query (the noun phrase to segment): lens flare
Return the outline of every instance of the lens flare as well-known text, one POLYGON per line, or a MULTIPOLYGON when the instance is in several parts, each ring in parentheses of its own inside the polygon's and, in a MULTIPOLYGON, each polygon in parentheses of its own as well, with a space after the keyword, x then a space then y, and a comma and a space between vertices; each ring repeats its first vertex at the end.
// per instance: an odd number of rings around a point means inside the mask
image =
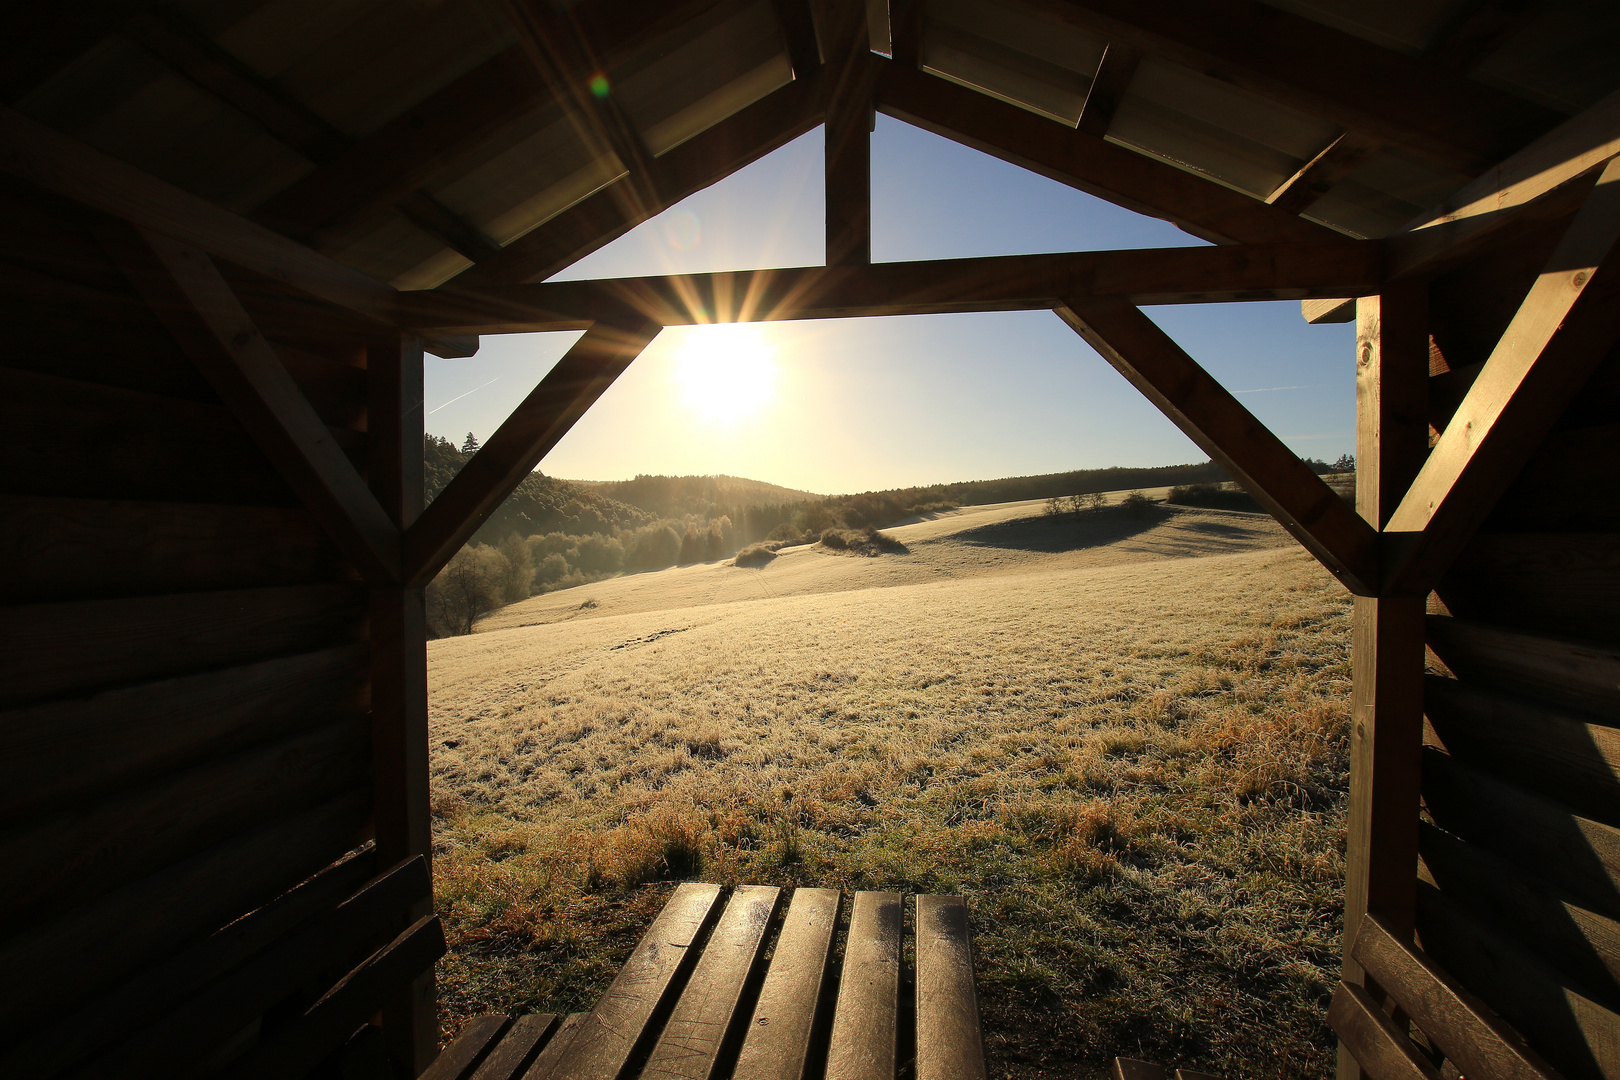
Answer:
POLYGON ((599 99, 606 98, 611 90, 610 82, 604 73, 599 72, 592 75, 589 80, 589 88, 592 95, 599 99))
POLYGON ((701 223, 697 215, 688 210, 676 208, 669 211, 662 217, 662 230, 667 243, 677 250, 685 251, 697 248, 701 242, 701 223))
POLYGON ((706 420, 714 422, 735 422, 755 415, 774 396, 777 371, 772 360, 773 352, 759 327, 753 324, 718 324, 693 328, 675 358, 675 375, 684 404, 706 420))

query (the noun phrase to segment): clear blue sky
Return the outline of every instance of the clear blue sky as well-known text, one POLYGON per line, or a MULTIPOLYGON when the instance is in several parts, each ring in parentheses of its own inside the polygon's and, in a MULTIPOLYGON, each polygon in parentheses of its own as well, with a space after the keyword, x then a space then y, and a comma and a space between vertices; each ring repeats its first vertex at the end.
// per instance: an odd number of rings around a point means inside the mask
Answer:
MULTIPOLYGON (((667 329, 540 465, 551 476, 619 480, 639 473, 740 475, 826 494, 1116 465, 1158 465, 1203 459, 1200 451, 1049 311, 667 329)), ((1202 244, 1165 221, 1140 216, 882 115, 873 138, 873 256, 876 261, 1202 244)), ((1149 307, 1149 315, 1302 456, 1334 459, 1354 446, 1354 327, 1304 324, 1296 302, 1149 307)), ((819 264, 823 261, 822 144, 819 128, 710 189, 699 193, 557 276, 583 278, 819 264)), ((460 440, 470 431, 485 440, 578 334, 487 336, 473 359, 427 359, 427 431, 460 440)))

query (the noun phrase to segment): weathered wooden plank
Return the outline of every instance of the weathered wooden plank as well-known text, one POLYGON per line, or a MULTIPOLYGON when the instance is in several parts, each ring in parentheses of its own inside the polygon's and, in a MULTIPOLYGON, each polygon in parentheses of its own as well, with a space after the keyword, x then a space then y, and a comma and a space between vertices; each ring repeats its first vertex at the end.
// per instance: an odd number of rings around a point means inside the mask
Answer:
POLYGON ((11 435, 11 466, 0 484, 10 493, 49 496, 229 503, 241 505, 291 505, 296 497, 228 412, 219 406, 99 386, 78 381, 0 368, 0 422, 11 435), (206 455, 195 452, 198 446, 208 447, 206 455))
POLYGON ((143 295, 259 447, 354 565, 375 585, 398 581, 400 534, 368 490, 358 469, 347 459, 206 253, 154 233, 142 233, 128 243, 109 243, 109 249, 143 295))
POLYGON ((1586 722, 1531 702, 1491 693, 1453 679, 1431 676, 1426 680, 1425 711, 1432 731, 1455 760, 1567 805, 1585 815, 1620 828, 1620 728, 1586 722))
POLYGON ((12 109, 0 107, 0 167, 56 194, 231 261, 385 325, 390 320, 394 291, 391 287, 27 117, 12 109))
POLYGON ((773 886, 744 885, 736 888, 703 949, 696 966, 640 1075, 648 1080, 661 1077, 677 1080, 709 1080, 714 1076, 723 1044, 733 1035, 740 1035, 744 1020, 738 1009, 744 988, 756 966, 781 891, 773 886))
POLYGON ((867 61, 871 48, 865 0, 832 0, 819 6, 818 34, 827 65, 827 75, 832 81, 824 124, 825 236, 827 265, 862 265, 871 263, 871 159, 870 138, 875 67, 867 61))
POLYGON ((0 1052, 0 1075, 44 1075, 50 1069, 65 1071, 131 1035, 180 1001, 234 969, 312 917, 333 908, 359 890, 377 871, 375 852, 368 848, 331 866, 286 893, 185 950, 167 958, 92 1003, 27 1032, 0 1052))
POLYGON ((344 718, 360 718, 367 708, 368 645, 360 642, 255 664, 106 691, 84 698, 49 703, 0 712, 0 761, 4 762, 4 783, 0 785, 0 815, 17 822, 89 802, 106 793, 144 783, 177 770, 344 718))
POLYGON ((1463 681, 1499 690, 1512 695, 1592 714, 1595 718, 1611 717, 1620 701, 1620 646, 1527 634, 1432 614, 1427 619, 1426 640, 1436 656, 1463 681))
POLYGON ((517 407, 406 532, 404 540, 405 586, 425 586, 585 412, 658 334, 662 327, 631 313, 595 324, 570 349, 517 407))
POLYGON ((1620 829, 1574 814, 1558 803, 1536 796, 1459 763, 1433 748, 1424 750, 1424 800, 1429 815, 1439 827, 1500 856, 1534 876, 1610 917, 1620 917, 1620 829))
POLYGON ((1120 250, 709 273, 662 277, 477 287, 455 284, 408 294, 402 301, 402 321, 425 331, 465 330, 488 333, 580 328, 594 319, 621 316, 626 309, 639 312, 661 325, 688 325, 719 321, 761 321, 978 311, 1047 309, 1091 297, 1136 304, 1215 302, 1356 288, 1371 291, 1379 286, 1377 245, 1349 240, 1327 244, 1279 244, 1120 250))
POLYGON ((1027 110, 897 62, 872 61, 880 67, 876 105, 881 112, 1134 211, 1168 219, 1194 235, 1211 241, 1253 243, 1331 241, 1339 234, 1256 199, 1079 130, 1070 129, 1027 110))
POLYGON ((1387 590, 1426 593, 1464 546, 1583 385, 1620 338, 1620 162, 1607 166, 1444 432, 1387 525, 1391 534, 1406 534, 1405 551, 1388 574, 1387 590))
POLYGON ((916 1075, 919 1080, 983 1080, 987 1076, 976 993, 967 906, 959 896, 917 895, 914 926, 916 949, 916 1075))
POLYGON ((825 1077, 829 1080, 893 1080, 897 1065, 899 1000, 903 911, 899 893, 860 891, 855 893, 845 948, 840 986, 830 1034, 825 1077))
POLYGON ((1465 1074, 1497 1077, 1503 1080, 1549 1080, 1556 1075, 1541 1057, 1522 1045, 1522 1040, 1425 954, 1403 941, 1401 932, 1373 914, 1362 920, 1354 944, 1353 953, 1366 971, 1432 1041, 1442 1049, 1453 1064, 1465 1074))
POLYGON ((1137 1059, 1115 1057, 1111 1073, 1113 1080, 1167 1080, 1168 1076, 1167 1071, 1158 1065, 1137 1059))
POLYGON ((394 867, 331 910, 320 913, 170 1009, 76 1073, 85 1077, 157 1075, 187 1060, 205 1060, 251 1022, 298 989, 318 984, 324 991, 339 972, 348 971, 411 921, 406 911, 430 892, 431 886, 425 862, 419 858, 394 867))
POLYGON ((739 1080, 808 1080, 812 1036, 816 1029, 834 944, 840 898, 838 890, 801 888, 794 892, 733 1074, 739 1080))
POLYGON ((1513 628, 1600 641, 1620 639, 1620 628, 1613 615, 1620 607, 1620 533, 1499 533, 1476 534, 1435 588, 1454 616, 1513 628))
POLYGON ((1341 981, 1333 997, 1328 1013, 1327 1022, 1365 1074, 1373 1080, 1441 1080, 1439 1071, 1423 1057, 1417 1045, 1386 1015, 1376 999, 1362 986, 1341 981))
POLYGON ((1620 1015, 1602 1007, 1565 983, 1555 971, 1521 947, 1498 936, 1468 912, 1430 886, 1419 883, 1418 926, 1423 949, 1453 977, 1516 1028, 1535 1051, 1571 1080, 1611 1080, 1620 1075, 1620 1015))
POLYGON ((474 1017, 466 1022, 456 1034, 452 1042, 436 1058, 418 1080, 465 1080, 486 1058, 500 1042, 512 1023, 512 1018, 501 1014, 490 1014, 474 1017))
POLYGON ((1359 595, 1372 595, 1377 579, 1377 531, 1361 518, 1289 449, 1142 312, 1128 305, 1072 300, 1059 309, 1060 316, 1183 431, 1223 467, 1340 581, 1359 595))
POLYGON ((586 1013, 576 1013, 568 1016, 561 1024, 523 1075, 523 1080, 547 1080, 551 1075, 556 1063, 561 1057, 586 1018, 586 1013))
POLYGON ((647 1036, 646 1024, 668 995, 677 975, 695 963, 695 943, 717 910, 721 889, 714 884, 682 883, 675 892, 594 1009, 579 1026, 569 1044, 552 1066, 552 1075, 569 1080, 618 1080, 638 1043, 647 1036))
POLYGON ((1542 531, 1620 531, 1620 473, 1587 467, 1591 461, 1609 460, 1620 453, 1620 424, 1553 432, 1545 438, 1489 516, 1484 528, 1495 531, 1537 532, 1542 531))
POLYGON ((343 572, 341 557, 305 509, 63 498, 0 494, 0 516, 12 526, 0 535, 0 602, 12 604, 267 586, 290 586, 338 578, 343 572))
POLYGON ((103 894, 206 850, 259 823, 276 819, 299 807, 363 786, 370 766, 369 730, 364 719, 331 723, 283 741, 220 758, 143 788, 16 827, 0 838, 0 854, 12 869, 0 894, 0 913, 23 919, 103 894))
POLYGON ((290 1028, 260 1045, 222 1075, 233 1080, 272 1080, 279 1077, 302 1075, 343 1043, 347 1036, 382 1007, 387 998, 445 954, 447 947, 438 915, 430 915, 419 920, 349 974, 305 1012, 290 1028))
POLYGON ((313 585, 0 607, 0 707, 51 697, 88 694, 117 685, 171 677, 295 653, 305 653, 361 637, 364 628, 365 596, 363 588, 346 581, 313 585))
POLYGON ((1504 935, 1519 940, 1595 1000, 1609 1008, 1620 1009, 1620 922, 1598 913, 1496 855, 1424 822, 1420 826, 1421 878, 1480 917, 1502 929, 1504 935))
POLYGON ((357 791, 259 827, 118 890, 37 921, 0 943, 0 968, 31 973, 29 979, 0 981, 0 1011, 20 1030, 54 1019, 126 980, 136 972, 205 937, 315 873, 363 840, 370 807, 370 793, 357 791))
POLYGON ((540 1052, 542 1047, 558 1025, 558 1019, 553 1013, 518 1016, 498 1043, 471 1075, 471 1080, 516 1080, 540 1052))

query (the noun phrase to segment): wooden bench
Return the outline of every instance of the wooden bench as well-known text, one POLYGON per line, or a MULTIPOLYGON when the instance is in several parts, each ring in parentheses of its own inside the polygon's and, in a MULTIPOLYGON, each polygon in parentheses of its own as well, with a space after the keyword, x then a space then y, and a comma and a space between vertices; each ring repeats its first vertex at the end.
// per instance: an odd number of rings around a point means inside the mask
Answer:
POLYGON ((841 897, 837 890, 799 888, 779 919, 781 890, 768 886, 738 886, 727 899, 718 885, 682 884, 671 898, 592 1012, 560 1019, 550 1015, 480 1017, 470 1021, 423 1076, 427 1080, 702 1080, 726 1073, 742 1080, 861 1080, 893 1080, 902 1066, 914 1058, 916 1080, 982 1080, 986 1077, 965 904, 958 897, 921 895, 914 898, 914 966, 905 964, 903 897, 891 892, 855 892, 841 964, 834 961, 841 897))

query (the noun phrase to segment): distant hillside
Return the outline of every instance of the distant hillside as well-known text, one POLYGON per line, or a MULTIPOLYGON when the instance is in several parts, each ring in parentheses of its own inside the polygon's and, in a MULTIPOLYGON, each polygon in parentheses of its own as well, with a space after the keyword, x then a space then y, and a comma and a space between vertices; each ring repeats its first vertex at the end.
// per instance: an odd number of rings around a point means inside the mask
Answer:
MULTIPOLYGON (((476 533, 475 540, 493 545, 513 533, 521 537, 556 532, 582 536, 597 533, 611 535, 649 523, 655 515, 580 485, 536 472, 529 475, 476 533)), ((449 440, 427 434, 424 445, 425 493, 430 503, 473 455, 458 450, 449 440)))
POLYGON ((627 481, 568 481, 578 487, 662 517, 679 518, 690 516, 707 517, 733 513, 739 507, 823 501, 822 495, 749 479, 722 475, 694 476, 669 476, 644 474, 627 481))

